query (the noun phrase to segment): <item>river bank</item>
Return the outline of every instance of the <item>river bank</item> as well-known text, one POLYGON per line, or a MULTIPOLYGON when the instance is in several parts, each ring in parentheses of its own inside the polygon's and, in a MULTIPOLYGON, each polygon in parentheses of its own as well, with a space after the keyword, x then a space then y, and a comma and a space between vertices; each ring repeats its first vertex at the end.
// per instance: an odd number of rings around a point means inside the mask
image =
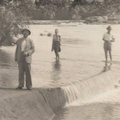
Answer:
POLYGON ((120 24, 120 20, 108 20, 108 18, 107 18, 104 20, 104 17, 106 17, 106 16, 94 16, 86 18, 86 20, 32 20, 28 23, 31 25, 80 25, 84 24, 89 25, 104 25, 108 24, 117 25, 115 24, 119 25, 120 24), (103 20, 101 20, 102 18, 103 20))

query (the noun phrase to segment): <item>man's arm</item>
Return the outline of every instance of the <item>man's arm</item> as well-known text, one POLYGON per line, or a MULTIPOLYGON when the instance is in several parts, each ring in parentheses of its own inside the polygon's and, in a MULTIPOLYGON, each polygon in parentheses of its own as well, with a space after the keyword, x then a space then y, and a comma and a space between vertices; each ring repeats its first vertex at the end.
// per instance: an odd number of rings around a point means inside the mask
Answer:
POLYGON ((52 45, 51 51, 53 51, 53 50, 54 38, 55 34, 54 36, 53 34, 52 45))
POLYGON ((17 47, 16 45, 15 56, 15 61, 17 61, 17 57, 18 51, 18 43, 16 41, 16 43, 17 47))
POLYGON ((61 46, 61 36, 59 36, 59 41, 61 46))
POLYGON ((35 47, 33 41, 31 39, 30 43, 31 41, 30 45, 31 43, 31 49, 28 51, 27 52, 28 55, 30 55, 34 53, 35 51, 35 47))
POLYGON ((52 46, 51 51, 53 51, 53 43, 54 41, 52 39, 52 46))
POLYGON ((115 42, 115 38, 116 37, 112 36, 112 40, 109 42, 115 42))
POLYGON ((106 41, 105 39, 105 35, 104 33, 103 38, 103 39, 101 40, 106 41))
POLYGON ((107 41, 103 38, 102 40, 105 41, 107 41))
POLYGON ((102 40, 106 42, 110 42, 104 38, 107 38, 105 37, 106 33, 105 35, 104 33, 103 38, 102 40))
POLYGON ((115 38, 114 38, 109 42, 115 42, 115 38))

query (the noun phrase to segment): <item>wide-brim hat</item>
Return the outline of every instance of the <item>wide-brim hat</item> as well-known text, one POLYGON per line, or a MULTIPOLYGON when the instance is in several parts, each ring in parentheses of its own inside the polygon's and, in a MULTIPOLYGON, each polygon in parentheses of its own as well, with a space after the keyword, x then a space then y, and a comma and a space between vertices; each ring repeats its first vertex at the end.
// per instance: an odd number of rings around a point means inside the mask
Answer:
POLYGON ((22 32, 23 35, 24 31, 28 31, 30 36, 31 32, 29 29, 23 29, 22 32))
POLYGON ((111 26, 109 26, 105 29, 109 30, 112 30, 111 26))

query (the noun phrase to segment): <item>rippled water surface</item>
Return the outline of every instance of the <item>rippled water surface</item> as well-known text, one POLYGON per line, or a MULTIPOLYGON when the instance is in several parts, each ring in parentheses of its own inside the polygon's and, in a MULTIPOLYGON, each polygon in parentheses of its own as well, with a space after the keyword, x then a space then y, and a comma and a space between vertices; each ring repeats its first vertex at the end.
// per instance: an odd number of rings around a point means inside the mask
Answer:
MULTIPOLYGON (((61 26, 61 27, 49 25, 31 25, 30 28, 33 34, 29 37, 34 40, 35 46, 35 52, 33 56, 32 71, 33 87, 55 87, 62 86, 68 84, 72 82, 80 81, 88 79, 91 77, 101 74, 104 69, 104 56, 103 45, 102 36, 105 31, 106 33, 106 26, 100 25, 91 25, 67 26, 65 27, 61 26), (62 43, 61 48, 62 50, 60 54, 60 60, 58 61, 55 60, 55 56, 53 52, 51 52, 52 37, 45 36, 50 32, 53 33, 55 28, 58 28, 60 32, 58 33, 61 35, 62 39, 62 43), (40 36, 40 33, 46 34, 44 36, 40 36)), ((13 47, 4 47, 0 48, 0 87, 13 87, 17 86, 18 82, 18 72, 17 65, 14 61, 15 46, 11 46, 13 47)), ((118 60, 120 56, 119 48, 120 39, 118 30, 120 29, 116 26, 113 26, 113 31, 115 34, 116 39, 116 43, 113 44, 113 55, 114 63, 119 65, 120 63, 118 60)))

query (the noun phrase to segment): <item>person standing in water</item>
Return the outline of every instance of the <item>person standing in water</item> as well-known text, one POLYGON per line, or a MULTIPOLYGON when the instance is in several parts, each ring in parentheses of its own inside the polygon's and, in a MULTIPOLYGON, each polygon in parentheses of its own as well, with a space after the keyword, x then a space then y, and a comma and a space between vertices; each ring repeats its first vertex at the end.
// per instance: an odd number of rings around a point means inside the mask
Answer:
POLYGON ((55 34, 53 36, 52 46, 52 50, 51 51, 55 50, 54 51, 56 56, 56 59, 59 59, 59 53, 61 50, 60 46, 61 44, 61 37, 62 36, 58 35, 59 30, 58 32, 58 29, 55 29, 55 34))
POLYGON ((105 29, 107 29, 107 34, 106 32, 103 36, 104 46, 105 55, 106 63, 106 65, 108 60, 107 57, 108 57, 107 54, 109 51, 110 61, 112 64, 112 55, 111 50, 112 52, 112 46, 111 42, 115 42, 115 38, 114 37, 112 33, 111 35, 111 30, 112 30, 111 26, 109 26, 105 29))

